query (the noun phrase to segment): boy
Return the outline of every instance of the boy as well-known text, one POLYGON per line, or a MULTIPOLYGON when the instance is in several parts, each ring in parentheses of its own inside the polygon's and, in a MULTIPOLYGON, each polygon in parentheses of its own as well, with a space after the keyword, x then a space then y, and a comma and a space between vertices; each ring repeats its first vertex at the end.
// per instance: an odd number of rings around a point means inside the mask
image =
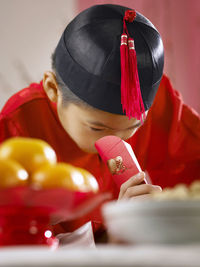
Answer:
MULTIPOLYGON (((33 84, 14 95, 3 108, 0 119, 0 142, 12 136, 21 136, 39 138, 48 142, 55 150, 59 161, 64 161, 86 169, 97 178, 101 192, 112 191, 114 199, 133 198, 140 198, 148 196, 150 192, 160 190, 162 186, 173 185, 177 182, 191 182, 197 169, 198 163, 194 160, 189 168, 190 176, 184 177, 185 166, 179 162, 174 161, 173 154, 168 156, 167 152, 168 132, 174 116, 172 102, 175 96, 166 77, 163 78, 159 93, 156 97, 157 101, 147 117, 146 121, 139 131, 144 113, 147 113, 152 104, 163 74, 164 53, 161 37, 153 25, 138 12, 133 20, 129 17, 125 20, 125 15, 128 8, 115 5, 98 5, 90 8, 79 14, 66 28, 52 57, 52 64, 53 72, 49 71, 44 73, 43 81, 39 84, 33 84), (119 191, 115 186, 111 178, 96 152, 94 145, 95 141, 106 135, 116 135, 132 144, 142 168, 148 171, 154 185, 141 184, 144 179, 144 172, 139 173, 124 183, 119 191), (137 62, 132 62, 138 71, 142 101, 138 106, 142 104, 145 109, 137 110, 138 117, 130 116, 128 103, 122 107, 121 97, 122 93, 122 59, 129 60, 132 55, 121 52, 121 63, 120 59, 120 39, 123 32, 134 38, 137 62), (170 165, 175 170, 175 174, 169 172, 170 165), (169 109, 166 116, 162 108, 169 109), (178 169, 173 167, 178 163, 178 169)), ((57 233, 64 231, 72 231, 82 224, 80 220, 72 224, 60 223, 57 233)), ((101 220, 98 212, 94 212, 89 219, 93 221, 95 231, 99 226, 101 220)), ((139 89, 129 86, 126 92, 131 96, 129 91, 139 89)), ((188 115, 197 123, 197 115, 188 115)), ((129 83, 138 82, 135 77, 129 83)))

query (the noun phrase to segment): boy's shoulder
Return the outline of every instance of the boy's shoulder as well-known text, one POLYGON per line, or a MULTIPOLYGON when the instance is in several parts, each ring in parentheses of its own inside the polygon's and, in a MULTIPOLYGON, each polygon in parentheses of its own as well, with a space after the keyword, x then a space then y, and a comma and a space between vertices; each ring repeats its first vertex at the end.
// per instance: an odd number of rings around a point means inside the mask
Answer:
POLYGON ((35 100, 45 98, 47 97, 45 91, 44 92, 42 81, 39 83, 32 83, 27 87, 19 91, 10 97, 7 101, 3 107, 1 111, 1 115, 6 116, 7 116, 12 113, 19 108, 23 107, 22 106, 27 104, 35 100))

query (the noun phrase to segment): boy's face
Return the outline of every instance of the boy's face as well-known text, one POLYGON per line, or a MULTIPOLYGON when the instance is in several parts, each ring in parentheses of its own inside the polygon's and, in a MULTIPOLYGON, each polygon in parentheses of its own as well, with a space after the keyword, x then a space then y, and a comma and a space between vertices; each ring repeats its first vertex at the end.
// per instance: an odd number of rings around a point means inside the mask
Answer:
POLYGON ((48 83, 45 77, 43 81, 44 88, 47 94, 51 101, 57 102, 57 108, 58 116, 62 125, 65 130, 76 144, 77 144, 79 148, 86 152, 93 153, 97 153, 94 143, 100 138, 109 135, 114 135, 119 137, 124 140, 126 140, 132 136, 140 126, 141 122, 134 118, 129 119, 126 115, 119 115, 106 112, 96 109, 92 109, 81 106, 71 103, 65 106, 62 99, 62 96, 57 87, 52 87, 54 83, 48 83))
POLYGON ((62 104, 57 106, 58 115, 61 123, 63 127, 70 136, 79 147, 84 151, 91 153, 97 153, 96 149, 94 145, 97 140, 102 137, 108 135, 114 135, 119 137, 124 140, 130 138, 135 132, 141 124, 140 121, 133 118, 129 120, 128 117, 121 115, 117 115, 95 109, 90 110, 82 106, 78 106, 72 103, 65 107, 62 104))

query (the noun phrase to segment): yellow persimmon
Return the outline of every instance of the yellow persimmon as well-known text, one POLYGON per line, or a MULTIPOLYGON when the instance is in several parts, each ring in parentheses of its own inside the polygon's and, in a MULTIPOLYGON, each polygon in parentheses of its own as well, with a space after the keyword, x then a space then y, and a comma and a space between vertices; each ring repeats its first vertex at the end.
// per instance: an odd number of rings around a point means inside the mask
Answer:
POLYGON ((76 166, 76 170, 78 170, 82 175, 84 179, 84 183, 85 187, 86 190, 95 192, 98 191, 99 187, 95 177, 89 172, 86 170, 82 168, 77 168, 76 166))
POLYGON ((52 165, 48 165, 44 166, 37 171, 33 173, 32 177, 31 178, 31 182, 32 186, 39 189, 44 188, 66 188, 73 191, 87 192, 91 191, 96 192, 98 189, 98 185, 95 178, 89 173, 81 169, 76 168, 69 164, 63 163, 57 163, 59 164, 52 165))
POLYGON ((28 183, 28 174, 27 172, 19 163, 9 159, 6 160, 0 159, 0 188, 7 188, 11 187, 27 185, 28 183))
POLYGON ((15 137, 13 138, 8 139, 1 144, 0 149, 0 159, 11 159, 16 161, 22 165, 27 171, 30 174, 42 166, 46 164, 55 164, 57 160, 55 152, 51 146, 43 140, 32 138, 15 137))

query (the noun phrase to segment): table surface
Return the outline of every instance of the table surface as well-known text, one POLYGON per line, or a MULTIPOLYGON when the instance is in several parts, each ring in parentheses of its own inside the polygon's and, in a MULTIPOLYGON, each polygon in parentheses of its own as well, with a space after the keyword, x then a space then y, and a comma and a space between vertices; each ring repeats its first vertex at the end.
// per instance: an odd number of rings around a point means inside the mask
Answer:
POLYGON ((63 266, 78 267, 98 267, 107 266, 105 267, 131 266, 144 267, 142 266, 155 267, 169 266, 178 267, 186 267, 200 266, 200 244, 194 245, 176 245, 166 246, 162 245, 156 246, 140 246, 106 245, 98 246, 95 248, 86 248, 82 247, 76 248, 69 248, 64 246, 54 251, 45 247, 14 247, 0 248, 0 267, 23 266, 29 267, 36 266, 50 266, 59 267, 63 266))

